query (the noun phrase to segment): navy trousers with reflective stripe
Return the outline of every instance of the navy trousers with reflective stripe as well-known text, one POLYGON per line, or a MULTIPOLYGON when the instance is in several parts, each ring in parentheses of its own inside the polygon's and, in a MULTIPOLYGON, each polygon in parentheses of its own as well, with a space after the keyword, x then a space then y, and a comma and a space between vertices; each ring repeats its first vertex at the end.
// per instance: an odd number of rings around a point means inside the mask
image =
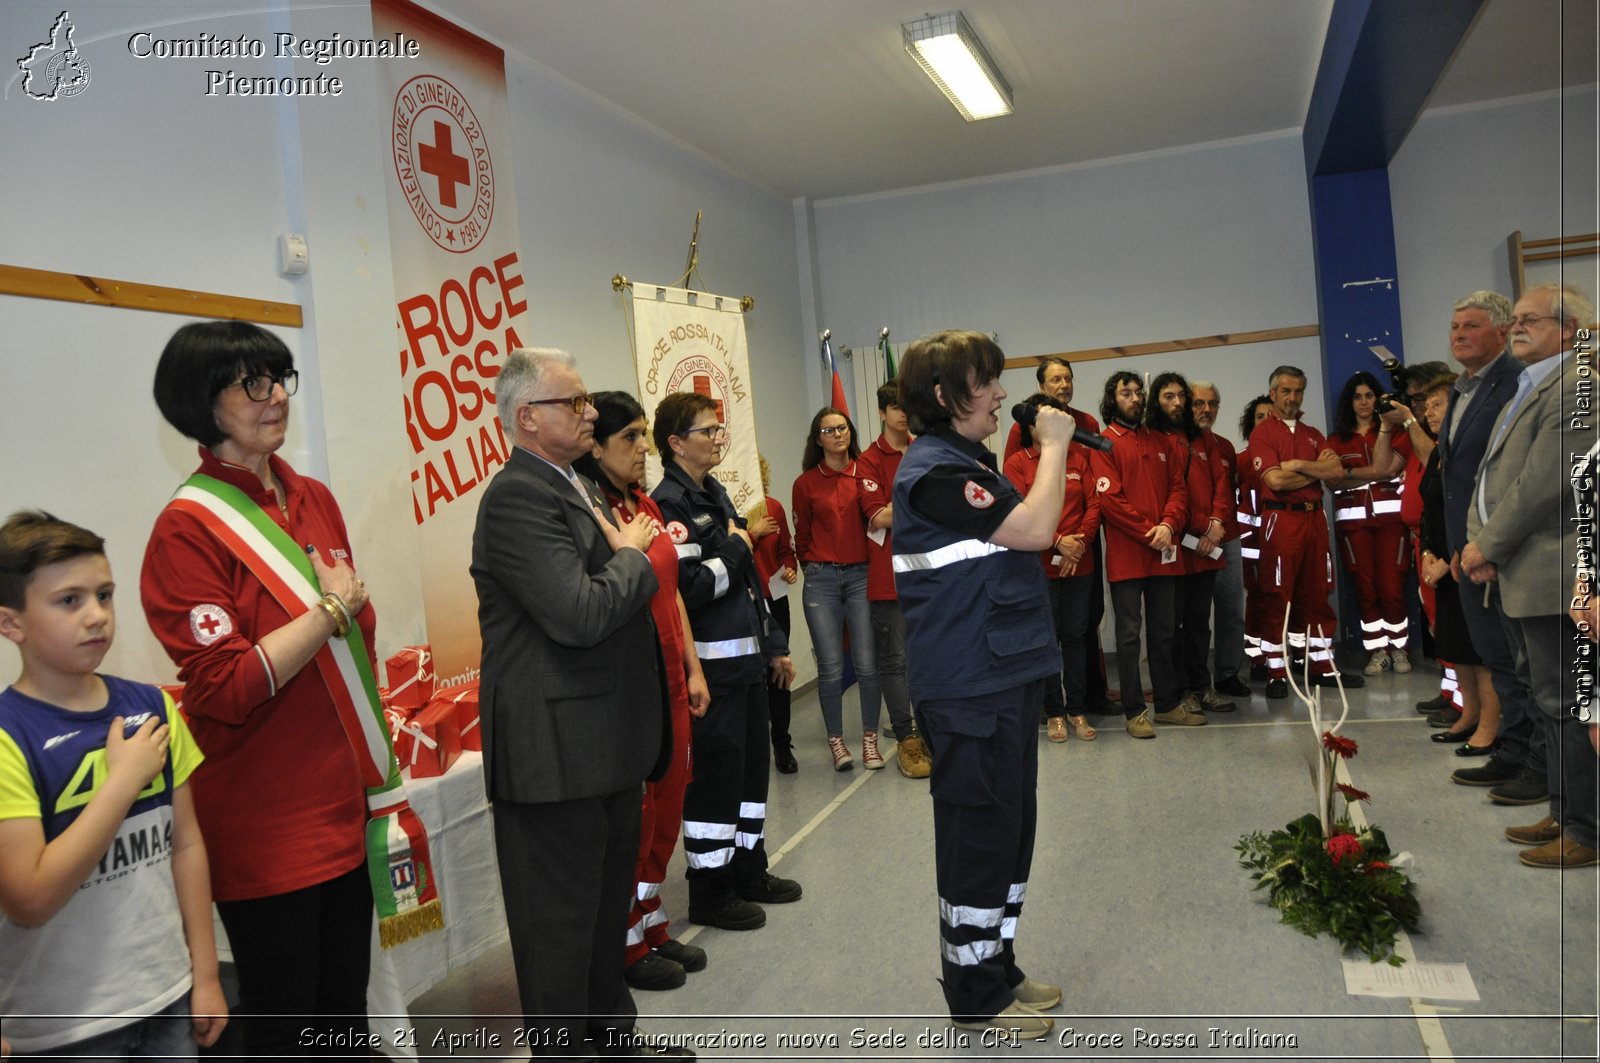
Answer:
POLYGON ((1013 1001, 1011 989, 1025 977, 1015 961, 1014 939, 1032 859, 1035 832, 1039 711, 1044 701, 1044 679, 1003 691, 965 700, 931 700, 914 706, 918 724, 932 757, 931 793, 934 803, 936 880, 939 897, 942 983, 952 1019, 981 1020, 995 1016, 1013 1001))
POLYGON ((712 912, 735 896, 738 885, 755 881, 768 868, 764 842, 764 824, 769 775, 768 714, 765 682, 730 686, 711 686, 711 705, 705 717, 692 719, 694 773, 684 797, 684 846, 688 864, 689 904, 691 912, 712 912))

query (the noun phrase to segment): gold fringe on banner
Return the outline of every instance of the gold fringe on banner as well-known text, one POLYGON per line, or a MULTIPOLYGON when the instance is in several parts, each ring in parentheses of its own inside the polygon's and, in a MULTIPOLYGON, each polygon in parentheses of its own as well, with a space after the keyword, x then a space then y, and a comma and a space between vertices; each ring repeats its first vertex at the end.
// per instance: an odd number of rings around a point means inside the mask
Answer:
POLYGON ((387 949, 421 936, 426 933, 443 928, 442 906, 439 900, 433 900, 417 908, 380 920, 380 946, 387 949))

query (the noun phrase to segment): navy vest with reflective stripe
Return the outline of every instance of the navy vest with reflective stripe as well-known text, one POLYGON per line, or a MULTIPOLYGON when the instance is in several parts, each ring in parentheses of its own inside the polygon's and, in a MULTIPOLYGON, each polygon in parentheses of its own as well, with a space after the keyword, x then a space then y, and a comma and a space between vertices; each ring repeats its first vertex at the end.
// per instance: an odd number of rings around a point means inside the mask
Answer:
MULTIPOLYGON (((916 512, 910 504, 911 489, 936 465, 969 464, 976 473, 985 467, 950 443, 930 435, 915 439, 901 464, 895 480, 892 547, 897 592, 906 625, 907 674, 912 696, 917 701, 968 698, 1003 690, 1059 673, 1061 663, 1049 613, 1047 583, 1036 552, 1008 550, 954 531, 916 512)), ((1018 497, 1014 488, 1001 477, 995 491, 999 498, 1018 497)))

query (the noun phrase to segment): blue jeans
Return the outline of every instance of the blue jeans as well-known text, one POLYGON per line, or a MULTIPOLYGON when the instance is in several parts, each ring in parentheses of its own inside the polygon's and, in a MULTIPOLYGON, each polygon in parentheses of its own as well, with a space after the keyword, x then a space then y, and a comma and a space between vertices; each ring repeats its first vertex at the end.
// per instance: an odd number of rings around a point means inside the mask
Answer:
POLYGON ((877 732, 881 703, 873 630, 867 593, 867 564, 838 565, 826 562, 811 562, 804 565, 803 608, 818 662, 818 692, 826 728, 830 737, 842 736, 842 692, 844 631, 847 624, 851 641, 851 655, 858 681, 863 732, 877 732))
POLYGON ((191 1037, 190 998, 187 991, 161 1012, 119 1028, 41 1053, 48 1056, 89 1061, 132 1058, 175 1059, 195 1059, 199 1050, 191 1037))

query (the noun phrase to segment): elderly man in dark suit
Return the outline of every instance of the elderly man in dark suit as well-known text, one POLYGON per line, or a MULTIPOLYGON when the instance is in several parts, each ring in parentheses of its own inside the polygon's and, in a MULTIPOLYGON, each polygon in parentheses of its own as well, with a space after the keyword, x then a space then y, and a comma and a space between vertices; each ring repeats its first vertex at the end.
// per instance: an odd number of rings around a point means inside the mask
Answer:
POLYGON ((644 552, 659 529, 651 520, 636 520, 618 530, 591 484, 571 471, 572 460, 589 451, 595 414, 570 353, 519 349, 509 355, 497 381, 499 418, 516 443, 508 462, 483 492, 474 535, 472 561, 482 639, 481 708, 484 768, 519 992, 533 1054, 580 1058, 641 1052, 631 1038, 636 1010, 623 975, 626 925, 638 839, 642 782, 666 766, 668 727, 657 641, 647 605, 658 584, 644 552))
POLYGON ((1597 764, 1580 711, 1582 689, 1593 689, 1593 661, 1575 653, 1581 637, 1568 613, 1571 570, 1578 560, 1578 525, 1566 474, 1593 443, 1592 390, 1589 402, 1579 402, 1580 385, 1592 389, 1594 352, 1588 326, 1595 310, 1585 295, 1571 286, 1542 285, 1528 290, 1515 306, 1510 348, 1522 367, 1515 392, 1497 418, 1479 470, 1479 485, 1467 512, 1469 541, 1461 553, 1460 566, 1475 584, 1496 584, 1518 668, 1532 686, 1543 729, 1551 814, 1533 825, 1506 829, 1509 841, 1536 846, 1519 854, 1524 865, 1567 870, 1600 864, 1596 833, 1597 764), (1588 668, 1587 684, 1579 673, 1588 668))
MULTIPOLYGON (((1467 543, 1467 511, 1493 424, 1514 391, 1521 365, 1505 351, 1511 320, 1511 302, 1497 292, 1474 291, 1455 304, 1450 331, 1451 354, 1464 369, 1452 389, 1449 407, 1438 437, 1444 491, 1447 544, 1454 560, 1467 543)), ((1483 765, 1455 770, 1451 780, 1462 785, 1491 787, 1490 800, 1506 804, 1535 804, 1546 799, 1542 753, 1542 732, 1537 731, 1538 712, 1525 679, 1519 678, 1512 649, 1490 597, 1461 577, 1460 601, 1473 647, 1484 664, 1501 708, 1497 750, 1483 765)), ((1411 411, 1396 407, 1382 419, 1407 431, 1422 454, 1426 437, 1411 411)))

